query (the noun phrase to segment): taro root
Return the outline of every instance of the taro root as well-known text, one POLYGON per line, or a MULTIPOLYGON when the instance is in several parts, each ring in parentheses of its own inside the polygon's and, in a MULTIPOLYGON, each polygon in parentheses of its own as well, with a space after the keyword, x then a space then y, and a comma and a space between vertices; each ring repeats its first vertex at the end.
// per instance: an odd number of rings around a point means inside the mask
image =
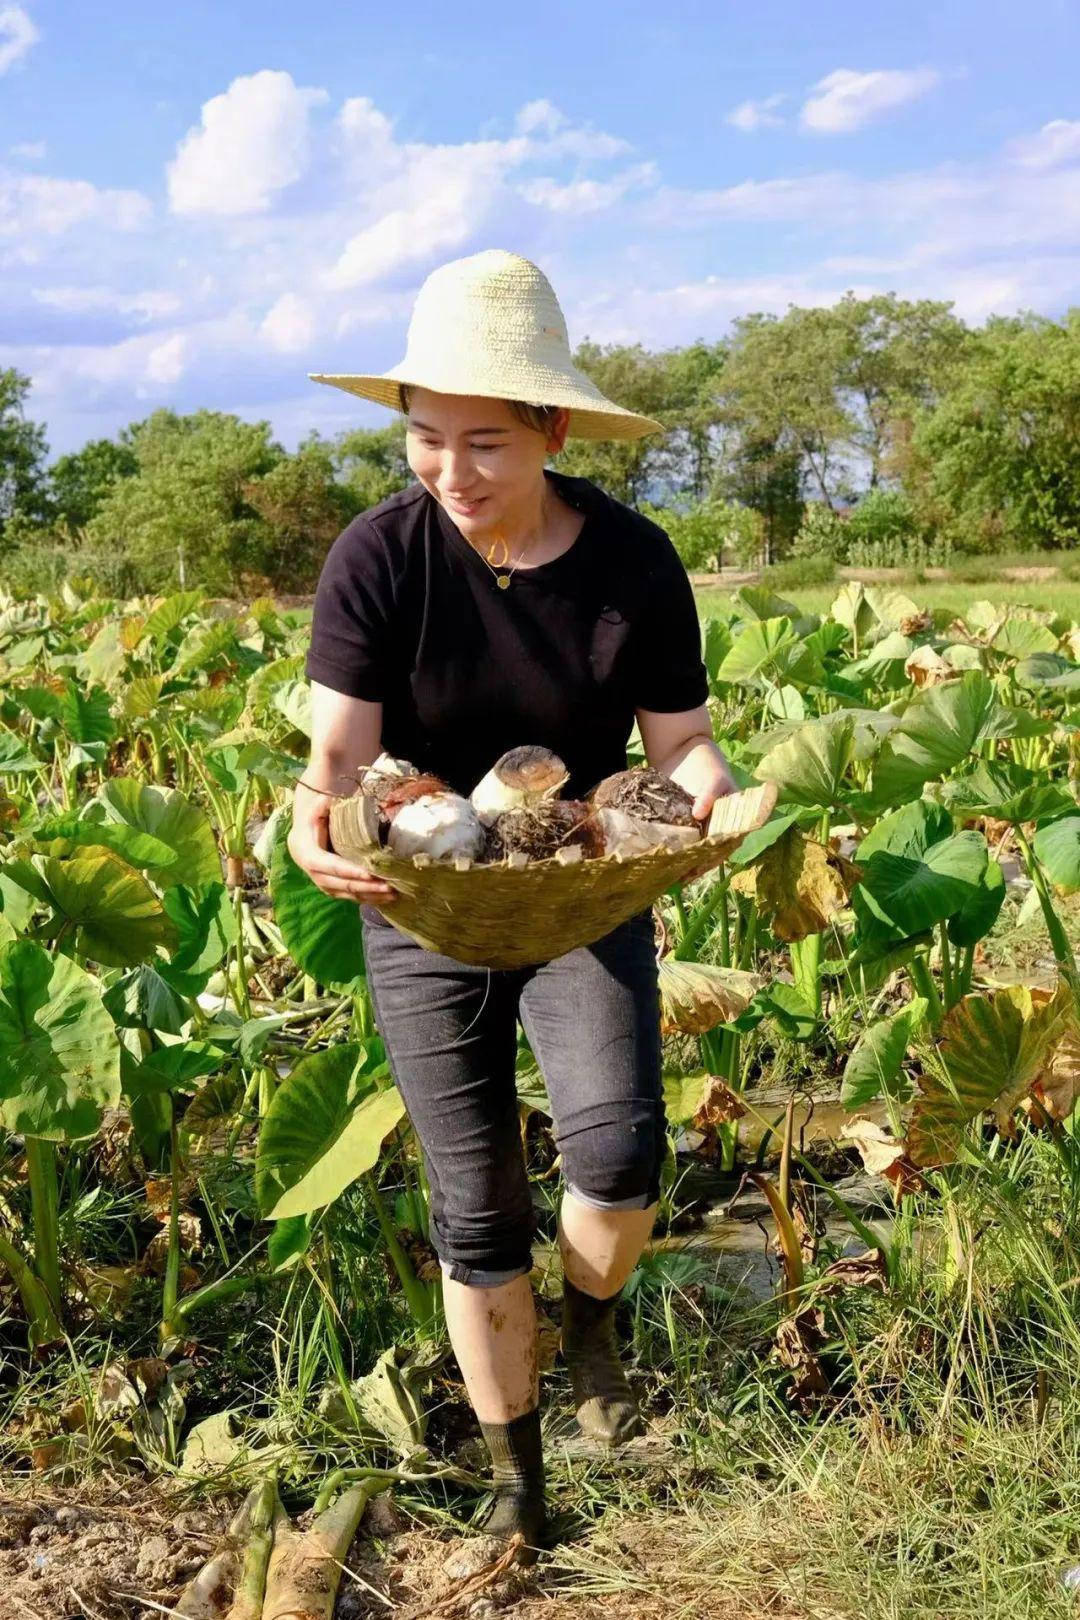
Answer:
POLYGON ((400 786, 405 780, 418 778, 421 772, 408 761, 395 758, 386 753, 381 753, 371 765, 361 768, 359 775, 360 790, 381 805, 387 793, 400 786))
POLYGON ((692 817, 694 798, 670 778, 651 768, 642 766, 616 773, 604 779, 590 792, 589 801, 595 810, 607 808, 623 811, 639 820, 686 826, 701 825, 692 817))
POLYGON ((363 770, 360 780, 360 791, 378 807, 379 841, 386 845, 390 825, 401 807, 419 797, 451 791, 447 783, 436 776, 421 772, 409 762, 382 753, 372 765, 363 770))
POLYGON ((455 857, 479 858, 484 846, 484 830, 469 799, 447 792, 422 796, 398 810, 389 828, 388 845, 394 853, 405 858, 421 852, 436 858, 455 857))
POLYGON ((380 803, 380 810, 388 822, 392 823, 401 809, 406 805, 422 797, 448 794, 452 791, 448 783, 432 774, 419 774, 395 782, 383 793, 380 803))
POLYGON ((500 815, 487 830, 484 859, 490 861, 501 860, 512 854, 524 854, 535 860, 553 857, 557 850, 567 845, 585 842, 584 826, 589 809, 582 801, 547 799, 535 805, 509 810, 500 815))
POLYGON ((505 752, 472 792, 471 801, 482 823, 489 828, 499 816, 511 810, 532 808, 555 797, 570 775, 563 761, 549 749, 538 746, 521 746, 505 752))
POLYGON ((605 807, 594 810, 584 825, 583 834, 589 854, 628 857, 645 853, 656 848, 685 848, 697 843, 702 836, 701 825, 695 821, 689 825, 647 820, 615 808, 605 807))

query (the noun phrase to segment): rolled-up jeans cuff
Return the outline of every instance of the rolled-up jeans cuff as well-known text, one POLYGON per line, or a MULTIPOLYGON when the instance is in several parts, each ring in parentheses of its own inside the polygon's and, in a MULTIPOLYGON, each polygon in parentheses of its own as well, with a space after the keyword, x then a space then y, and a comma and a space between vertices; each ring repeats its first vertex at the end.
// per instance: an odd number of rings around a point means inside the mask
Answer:
POLYGON ((648 1192, 617 1200, 605 1200, 583 1192, 572 1183, 567 1180, 566 1189, 576 1200, 589 1207, 604 1210, 622 1210, 645 1209, 657 1200, 658 1195, 648 1192))
POLYGON ((459 1262, 449 1262, 441 1259, 440 1266, 444 1273, 453 1280, 469 1286, 478 1287, 497 1287, 528 1274, 531 1268, 527 1266, 520 1266, 503 1270, 486 1269, 470 1267, 459 1262))

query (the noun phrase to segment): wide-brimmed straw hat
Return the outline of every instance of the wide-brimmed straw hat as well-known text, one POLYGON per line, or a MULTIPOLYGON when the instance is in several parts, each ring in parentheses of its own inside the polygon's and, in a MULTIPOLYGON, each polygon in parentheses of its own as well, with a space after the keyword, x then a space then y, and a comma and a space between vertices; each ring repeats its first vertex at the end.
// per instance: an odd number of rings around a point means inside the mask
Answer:
POLYGON ((568 436, 589 439, 629 440, 667 430, 661 422, 622 408, 603 395, 590 378, 572 363, 566 322, 550 281, 534 263, 510 251, 490 249, 443 264, 429 274, 418 292, 409 324, 405 358, 384 374, 310 374, 311 379, 400 410, 399 382, 451 395, 488 397, 570 409, 568 436))

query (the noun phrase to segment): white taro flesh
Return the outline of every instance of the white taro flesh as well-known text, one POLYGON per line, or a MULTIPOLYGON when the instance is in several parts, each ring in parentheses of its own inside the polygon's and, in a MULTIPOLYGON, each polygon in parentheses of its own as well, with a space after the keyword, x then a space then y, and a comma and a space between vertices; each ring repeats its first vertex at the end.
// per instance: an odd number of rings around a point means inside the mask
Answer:
POLYGON ((459 795, 447 793, 422 796, 401 808, 389 828, 387 844, 396 855, 406 858, 425 852, 435 858, 466 857, 476 861, 484 846, 484 830, 471 803, 459 795))
POLYGON ((593 813, 590 824, 599 831, 604 855, 634 856, 658 848, 686 848, 700 841, 701 834, 700 825, 686 826, 642 820, 618 809, 602 808, 593 813))
POLYGON ((476 786, 471 795, 471 801, 484 827, 489 827, 503 814, 511 810, 534 807, 555 796, 568 779, 569 773, 563 761, 548 748, 529 745, 508 750, 476 786))

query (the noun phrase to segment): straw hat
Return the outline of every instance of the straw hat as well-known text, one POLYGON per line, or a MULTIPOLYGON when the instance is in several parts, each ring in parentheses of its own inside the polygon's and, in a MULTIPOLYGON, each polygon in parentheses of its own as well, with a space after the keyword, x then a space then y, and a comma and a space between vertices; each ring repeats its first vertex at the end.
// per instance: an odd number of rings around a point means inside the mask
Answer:
POLYGON ((615 405, 572 362, 565 319, 549 280, 535 264, 519 255, 499 249, 489 249, 444 264, 429 274, 418 292, 408 330, 405 359, 384 374, 309 374, 312 379, 399 410, 399 382, 447 394, 489 397, 569 408, 569 436, 588 439, 630 440, 667 429, 659 422, 615 405))

